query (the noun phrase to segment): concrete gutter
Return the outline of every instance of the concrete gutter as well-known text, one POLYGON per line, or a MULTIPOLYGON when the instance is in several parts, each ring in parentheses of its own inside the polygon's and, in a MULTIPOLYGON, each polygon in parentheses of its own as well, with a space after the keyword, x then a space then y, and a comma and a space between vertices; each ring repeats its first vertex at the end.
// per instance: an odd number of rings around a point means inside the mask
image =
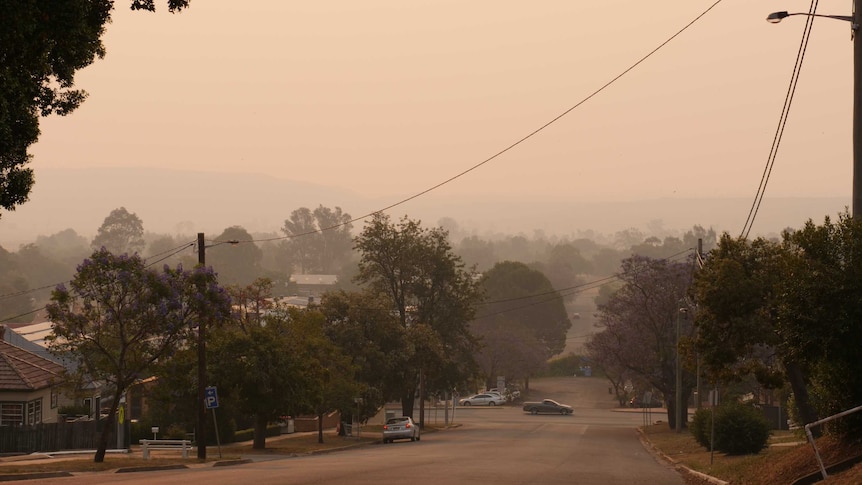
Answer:
POLYGON ((649 440, 640 426, 637 430, 639 434, 642 445, 653 454, 672 464, 679 473, 691 476, 703 481, 712 485, 729 485, 729 482, 717 478, 692 469, 678 462, 678 461, 667 455, 653 445, 649 440))

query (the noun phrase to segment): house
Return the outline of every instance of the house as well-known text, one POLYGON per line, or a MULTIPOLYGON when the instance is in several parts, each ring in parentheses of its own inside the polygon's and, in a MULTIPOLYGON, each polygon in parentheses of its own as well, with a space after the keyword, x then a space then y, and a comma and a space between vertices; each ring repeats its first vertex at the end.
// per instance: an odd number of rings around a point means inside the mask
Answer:
POLYGON ((18 426, 57 422, 60 402, 60 387, 65 369, 61 364, 53 361, 0 339, 0 426, 18 426))
POLYGON ((322 294, 331 289, 337 284, 338 279, 338 275, 327 275, 302 274, 298 275, 291 275, 290 280, 291 284, 296 285, 296 290, 297 296, 307 297, 310 302, 318 299, 322 294))

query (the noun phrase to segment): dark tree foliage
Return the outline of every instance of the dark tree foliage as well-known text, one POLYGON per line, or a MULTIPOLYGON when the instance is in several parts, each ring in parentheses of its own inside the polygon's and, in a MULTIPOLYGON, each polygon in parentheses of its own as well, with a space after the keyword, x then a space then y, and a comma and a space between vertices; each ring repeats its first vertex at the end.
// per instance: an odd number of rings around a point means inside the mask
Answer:
POLYGON ((212 241, 207 241, 206 258, 206 263, 212 266, 218 274, 219 280, 223 285, 250 285, 259 278, 262 272, 260 265, 263 255, 261 249, 252 241, 253 237, 241 226, 233 226, 226 229, 212 241))
MULTIPOLYGON (((699 304, 697 346, 708 372, 725 381, 753 374, 763 384, 774 387, 784 382, 790 382, 799 418, 805 423, 857 406, 862 398, 859 382, 862 369, 858 355, 858 343, 862 337, 862 242, 862 224, 844 212, 834 224, 828 216, 820 227, 809 221, 798 231, 784 231, 781 243, 758 239, 751 241, 722 237, 718 247, 708 255, 704 269, 696 276, 695 295, 699 304)), ((851 416, 841 420, 839 426, 849 431, 861 429, 859 417, 851 416)))
MULTIPOLYGON (((86 92, 74 88, 75 74, 98 58, 104 57, 106 50, 101 40, 114 5, 114 0, 0 0, 0 112, 0 208, 10 211, 27 201, 34 181, 33 170, 26 167, 31 158, 29 147, 36 142, 40 133, 39 118, 53 114, 64 116, 77 108, 86 98, 86 92)), ((134 10, 155 10, 154 0, 133 0, 130 7, 134 10)), ((188 0, 167 0, 168 7, 172 13, 188 6, 188 0)))
POLYGON ((336 274, 349 259, 352 246, 352 237, 350 232, 352 228, 351 217, 348 213, 344 213, 340 207, 333 209, 321 205, 313 210, 303 207, 292 212, 289 219, 285 220, 282 231, 288 238, 282 245, 301 274, 336 274))
POLYGON ((405 378, 412 378, 412 374, 406 373, 414 349, 408 337, 406 329, 402 327, 393 312, 390 301, 375 293, 336 291, 325 293, 318 310, 324 315, 324 330, 329 338, 357 363, 356 379, 364 386, 362 407, 343 410, 358 414, 356 418, 361 422, 373 416, 387 402, 401 398, 402 384, 405 378))
POLYGON ((543 370, 549 358, 561 353, 565 349, 567 333, 571 326, 561 297, 544 274, 521 263, 506 261, 495 265, 492 269, 484 273, 481 282, 487 304, 482 305, 477 317, 470 325, 475 335, 481 338, 483 346, 478 359, 488 379, 496 379, 496 375, 504 375, 510 380, 528 378, 543 370))
MULTIPOLYGON (((193 326, 203 318, 216 322, 228 318, 230 310, 230 301, 223 289, 217 286, 213 273, 200 267, 191 272, 166 267, 160 272, 147 269, 140 256, 116 256, 102 248, 83 262, 68 288, 64 284, 57 287, 47 308, 49 317, 54 324, 53 333, 46 338, 50 350, 76 362, 80 373, 97 382, 106 383, 113 394, 107 421, 111 421, 116 414, 120 399, 133 383, 150 375, 156 363, 170 356, 190 338, 193 326)), ((108 431, 103 430, 94 461, 103 462, 107 445, 108 431)))
MULTIPOLYGON (((677 334, 684 339, 692 336, 692 327, 690 320, 681 318, 680 308, 688 308, 684 299, 691 283, 692 263, 660 260, 639 256, 635 256, 624 260, 619 277, 623 284, 606 302, 598 307, 599 331, 587 344, 587 349, 594 360, 621 370, 630 371, 636 379, 647 383, 661 393, 668 404, 668 422, 673 429, 677 426, 675 417, 676 363, 678 353, 677 334)), ((687 402, 695 381, 694 373, 682 368, 682 389, 683 405, 687 402)))
MULTIPOLYGON (((387 298, 401 325, 407 333, 413 352, 403 370, 406 377, 400 384, 402 411, 406 416, 412 416, 417 387, 421 390, 428 384, 429 390, 441 392, 464 379, 465 371, 471 370, 472 354, 476 343, 467 326, 474 314, 474 305, 480 295, 472 272, 465 269, 462 261, 453 251, 448 241, 448 233, 440 228, 428 229, 421 227, 420 222, 404 218, 396 225, 386 214, 376 213, 356 239, 356 247, 362 254, 356 281, 367 285, 370 291, 387 298)), ((420 426, 424 417, 424 400, 420 400, 420 426)))
POLYGON ((115 254, 132 253, 139 253, 145 247, 143 221, 134 213, 129 213, 125 207, 121 207, 112 211, 104 220, 91 244, 94 249, 104 248, 115 254))

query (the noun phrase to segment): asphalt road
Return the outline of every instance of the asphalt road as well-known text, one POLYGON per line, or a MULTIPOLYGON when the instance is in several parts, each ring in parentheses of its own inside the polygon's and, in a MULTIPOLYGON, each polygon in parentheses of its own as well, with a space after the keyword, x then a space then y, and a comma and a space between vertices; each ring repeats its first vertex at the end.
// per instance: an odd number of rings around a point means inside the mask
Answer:
POLYGON ((371 445, 341 452, 295 457, 273 457, 238 466, 120 474, 91 474, 47 480, 34 480, 27 483, 87 484, 100 483, 143 483, 155 485, 184 483, 213 485, 246 483, 258 485, 287 483, 301 485, 408 483, 412 485, 471 484, 515 485, 530 484, 573 484, 629 485, 684 484, 682 478, 669 466, 660 462, 641 446, 636 429, 644 419, 640 413, 614 412, 615 403, 610 400, 605 382, 596 378, 563 378, 538 381, 532 398, 552 398, 576 407, 573 415, 529 415, 516 406, 458 408, 455 418, 458 428, 423 435, 420 442, 401 441, 385 445, 371 445))

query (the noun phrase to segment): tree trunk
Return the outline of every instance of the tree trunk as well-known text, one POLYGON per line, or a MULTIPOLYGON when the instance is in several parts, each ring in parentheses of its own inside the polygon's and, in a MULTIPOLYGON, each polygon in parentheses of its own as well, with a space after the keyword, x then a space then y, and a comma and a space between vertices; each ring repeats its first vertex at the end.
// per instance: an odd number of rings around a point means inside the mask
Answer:
POLYGON ((424 369, 420 371, 420 392, 419 397, 420 401, 419 404, 420 408, 419 429, 424 431, 425 427, 424 425, 426 393, 425 386, 425 371, 424 369))
MULTIPOLYGON (((818 414, 811 404, 806 381, 804 374, 800 366, 796 362, 784 363, 791 387, 799 417, 802 421, 801 426, 819 420, 818 414)), ((821 433, 820 427, 812 427, 811 432, 815 437, 819 437, 821 433)))
POLYGON ((324 443, 323 434, 323 419, 324 415, 323 412, 319 411, 317 415, 318 419, 318 441, 319 445, 324 443))
POLYGON ((255 415, 254 430, 253 449, 260 450, 265 449, 266 431, 268 421, 266 416, 262 414, 255 415))
MULTIPOLYGON (((104 462, 107 446, 108 439, 110 435, 111 430, 109 425, 115 417, 119 404, 120 398, 123 394, 123 390, 118 387, 114 394, 114 398, 109 412, 102 427, 102 430, 100 434, 98 446, 94 459, 95 464, 104 462)), ((101 420, 101 409, 95 409, 96 420, 101 420)))
POLYGON ((415 400, 415 388, 412 388, 407 391, 408 394, 402 395, 401 401, 402 411, 402 415, 405 416, 413 417, 413 412, 415 400))

